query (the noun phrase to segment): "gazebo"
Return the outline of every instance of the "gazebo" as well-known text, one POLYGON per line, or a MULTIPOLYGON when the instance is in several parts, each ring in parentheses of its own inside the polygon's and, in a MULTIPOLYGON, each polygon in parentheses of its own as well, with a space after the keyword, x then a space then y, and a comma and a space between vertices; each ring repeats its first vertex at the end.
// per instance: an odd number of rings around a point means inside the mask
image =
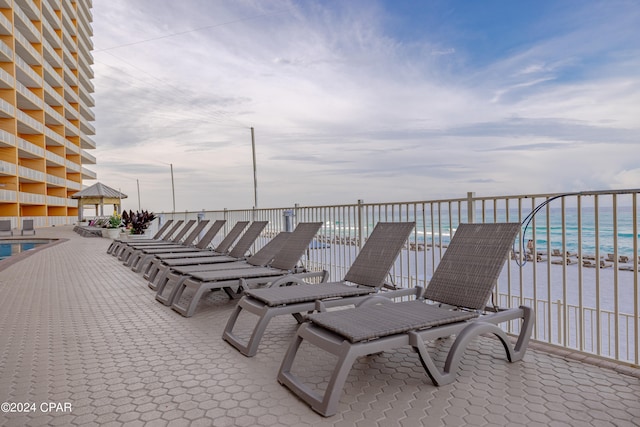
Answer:
POLYGON ((104 216, 104 204, 113 204, 115 210, 119 215, 121 211, 121 199, 129 197, 121 192, 98 182, 97 183, 78 192, 72 195, 71 198, 79 200, 78 213, 79 221, 83 221, 83 207, 89 205, 94 205, 96 210, 96 216, 104 216), (100 210, 98 214, 98 207, 100 207, 100 210))

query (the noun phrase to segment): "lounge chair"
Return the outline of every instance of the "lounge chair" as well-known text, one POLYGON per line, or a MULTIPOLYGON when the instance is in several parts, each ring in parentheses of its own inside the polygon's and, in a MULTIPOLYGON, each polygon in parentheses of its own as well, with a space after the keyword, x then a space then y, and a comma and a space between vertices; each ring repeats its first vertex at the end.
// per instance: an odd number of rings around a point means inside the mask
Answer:
POLYGON ((487 333, 494 334, 501 340, 510 362, 521 360, 525 353, 534 323, 534 313, 529 307, 523 307, 503 310, 485 307, 507 258, 513 241, 520 229, 520 224, 505 223, 501 224, 460 224, 423 294, 423 298, 435 302, 430 304, 421 299, 395 303, 381 296, 372 296, 356 308, 317 313, 308 316, 308 322, 300 326, 283 360, 277 379, 324 417, 336 414, 340 395, 353 363, 359 357, 410 346, 416 351, 431 381, 436 385, 446 384, 454 381, 458 365, 469 342, 477 336, 487 333), (322 396, 291 372, 296 355, 303 340, 337 357, 337 362, 322 396), (443 369, 437 367, 428 352, 425 341, 456 335, 443 369), (498 324, 522 319, 519 336, 514 347, 498 324))
POLYGON ((208 224, 209 220, 205 220, 198 223, 194 229, 184 240, 181 244, 162 245, 155 247, 143 247, 134 252, 129 258, 127 265, 131 267, 133 271, 139 272, 145 269, 153 258, 158 255, 167 254, 185 253, 203 250, 207 248, 215 236, 222 228, 226 221, 222 220, 215 221, 207 233, 200 237, 204 229, 208 224))
POLYGON ((36 233, 34 227, 34 223, 33 219, 23 219, 22 224, 21 235, 23 235, 26 233, 32 233, 34 236, 36 233))
POLYGON ((378 223, 364 245, 342 281, 312 285, 300 280, 292 281, 302 286, 272 287, 246 290, 228 321, 223 334, 224 339, 246 356, 251 357, 255 355, 264 332, 270 321, 274 316, 292 314, 300 323, 302 319, 299 313, 314 311, 317 300, 332 300, 327 304, 336 305, 346 305, 356 303, 358 299, 379 291, 385 284, 385 280, 399 253, 414 228, 414 223, 378 223), (238 335, 233 333, 234 326, 243 310, 259 317, 247 342, 238 335))
POLYGON ((198 222, 193 230, 181 241, 175 243, 171 242, 166 242, 150 245, 144 244, 131 251, 128 258, 124 261, 124 265, 131 268, 134 271, 140 271, 140 264, 143 260, 147 261, 147 255, 155 253, 162 253, 174 251, 184 250, 188 251, 193 250, 196 241, 202 232, 209 223, 209 220, 204 220, 198 222))
POLYGON ((182 228, 174 237, 170 239, 165 241, 153 242, 129 243, 125 249, 121 253, 118 259, 122 261, 126 264, 132 254, 137 250, 144 248, 150 249, 150 248, 166 246, 167 245, 173 245, 180 244, 182 240, 187 233, 196 222, 196 220, 189 220, 182 228))
POLYGON ((260 234, 268 224, 268 221, 256 221, 251 224, 247 230, 240 238, 230 251, 228 250, 230 246, 237 237, 232 235, 233 229, 213 251, 201 251, 178 253, 160 254, 151 260, 148 267, 144 273, 144 278, 152 282, 158 274, 170 267, 223 262, 237 261, 245 259, 248 251, 260 234))
POLYGON ((177 231, 183 224, 185 222, 182 220, 177 220, 169 230, 163 237, 156 239, 136 239, 132 241, 128 240, 115 240, 111 243, 117 243, 111 250, 111 255, 118 257, 123 253, 125 249, 131 245, 139 244, 146 244, 162 242, 167 242, 177 231))
POLYGON ((188 275, 190 271, 205 270, 213 270, 218 271, 226 269, 231 269, 261 267, 267 266, 284 246, 292 233, 290 232, 281 232, 273 238, 264 246, 252 256, 243 260, 232 259, 228 256, 215 254, 211 257, 197 258, 189 258, 189 265, 181 265, 181 260, 166 260, 169 261, 175 261, 177 265, 168 265, 156 272, 155 276, 150 275, 148 286, 157 291, 156 299, 166 305, 169 305, 172 298, 172 292, 175 292, 177 288, 172 291, 165 292, 165 288, 168 284, 172 284, 184 276, 188 275), (197 264, 200 262, 204 264, 197 264))
POLYGON ((13 236, 13 234, 11 220, 0 220, 0 235, 4 235, 13 236))
POLYGON ((191 317, 194 313, 198 303, 204 292, 217 289, 223 289, 230 298, 237 298, 242 290, 247 289, 249 285, 257 285, 271 283, 275 285, 292 277, 307 278, 320 278, 324 281, 326 277, 326 272, 309 272, 302 268, 296 267, 300 259, 308 248, 311 241, 321 226, 322 222, 314 223, 300 223, 292 233, 286 243, 275 256, 270 264, 264 267, 243 265, 239 268, 228 268, 232 263, 225 263, 223 269, 212 269, 218 266, 209 266, 211 270, 207 271, 192 272, 184 275, 169 277, 175 284, 167 302, 175 310, 186 317, 191 317), (184 305, 181 300, 185 290, 189 290, 193 293, 184 305))
MULTIPOLYGON (((139 242, 150 241, 155 241, 159 240, 172 223, 173 222, 172 218, 164 223, 154 235, 150 239, 146 238, 135 238, 134 236, 134 241, 139 242)), ((121 245, 123 241, 119 239, 114 239, 107 250, 107 253, 110 254, 114 251, 113 250, 121 245)), ((126 241, 128 244, 129 240, 126 241)))

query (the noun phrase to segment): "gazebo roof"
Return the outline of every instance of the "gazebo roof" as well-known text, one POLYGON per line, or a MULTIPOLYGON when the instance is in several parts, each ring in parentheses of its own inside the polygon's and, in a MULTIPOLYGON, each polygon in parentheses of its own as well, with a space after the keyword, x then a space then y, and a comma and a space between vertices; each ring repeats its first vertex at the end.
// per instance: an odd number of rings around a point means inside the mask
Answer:
POLYGON ((72 195, 71 198, 76 199, 92 198, 93 199, 99 198, 108 199, 123 199, 128 197, 127 195, 119 191, 105 185, 99 182, 78 192, 72 195))

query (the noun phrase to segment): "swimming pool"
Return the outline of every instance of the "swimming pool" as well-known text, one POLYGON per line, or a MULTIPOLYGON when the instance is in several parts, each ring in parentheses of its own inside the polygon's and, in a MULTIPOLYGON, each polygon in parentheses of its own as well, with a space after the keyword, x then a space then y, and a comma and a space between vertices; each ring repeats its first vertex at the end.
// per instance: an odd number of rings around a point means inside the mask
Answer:
POLYGON ((15 240, 0 240, 0 260, 8 258, 19 253, 34 249, 40 246, 48 244, 53 241, 49 239, 23 239, 15 240))

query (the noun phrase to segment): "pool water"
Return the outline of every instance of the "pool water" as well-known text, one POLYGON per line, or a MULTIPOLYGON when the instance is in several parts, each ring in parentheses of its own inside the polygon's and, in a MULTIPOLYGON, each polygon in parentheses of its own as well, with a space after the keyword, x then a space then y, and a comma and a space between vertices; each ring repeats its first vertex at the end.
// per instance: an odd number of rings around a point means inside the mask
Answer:
POLYGON ((19 253, 27 251, 46 244, 51 242, 48 240, 22 240, 8 241, 0 241, 0 260, 2 260, 19 253))

